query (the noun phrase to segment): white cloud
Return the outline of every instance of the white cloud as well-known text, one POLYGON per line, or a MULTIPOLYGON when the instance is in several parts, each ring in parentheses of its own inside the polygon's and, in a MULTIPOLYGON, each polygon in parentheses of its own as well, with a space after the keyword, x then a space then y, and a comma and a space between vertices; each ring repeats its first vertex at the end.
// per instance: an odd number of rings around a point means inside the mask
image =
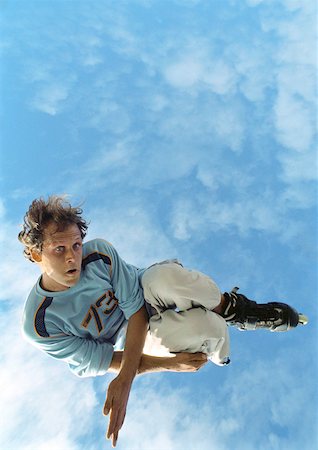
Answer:
POLYGON ((315 83, 316 78, 315 67, 313 64, 305 64, 301 65, 295 64, 287 64, 280 67, 279 71, 277 75, 277 81, 279 86, 286 95, 289 95, 299 97, 306 103, 309 102, 310 104, 313 100, 313 96, 316 88, 315 83))
POLYGON ((98 171, 103 171, 109 169, 114 170, 118 167, 122 168, 129 165, 131 161, 136 155, 136 151, 135 146, 133 141, 127 137, 126 139, 117 141, 113 148, 107 148, 106 146, 96 153, 96 156, 89 161, 85 166, 85 169, 95 175, 98 171))
MULTIPOLYGON (((310 33, 301 33, 310 11, 300 4, 290 17, 291 25, 286 19, 272 15, 266 2, 253 2, 259 4, 257 19, 260 23, 260 29, 248 28, 249 44, 238 39, 235 43, 219 36, 222 42, 214 43, 213 28, 209 37, 197 35, 193 37, 170 29, 161 35, 151 33, 146 42, 142 40, 134 24, 129 23, 128 16, 121 9, 101 14, 107 27, 98 19, 95 25, 80 42, 86 55, 105 50, 105 36, 107 36, 107 46, 120 57, 125 56, 118 66, 93 73, 91 86, 84 86, 83 98, 88 100, 84 123, 107 135, 98 146, 98 150, 88 148, 91 155, 80 169, 80 177, 69 171, 70 182, 65 189, 71 192, 92 192, 102 188, 109 195, 109 179, 104 172, 111 169, 112 188, 115 192, 125 178, 125 195, 131 199, 128 189, 135 189, 139 193, 158 184, 162 187, 171 181, 181 181, 190 175, 200 181, 208 193, 222 194, 219 188, 236 186, 243 200, 237 206, 227 198, 206 209, 195 217, 191 214, 192 202, 181 189, 177 195, 171 222, 175 237, 186 240, 195 232, 208 231, 207 222, 213 229, 226 230, 233 226, 245 233, 255 230, 287 234, 297 233, 297 225, 286 227, 288 213, 294 208, 295 202, 284 205, 283 198, 302 199, 309 191, 300 184, 315 177, 314 152, 306 150, 313 144, 314 130, 312 109, 313 68, 297 55, 301 49, 296 42, 308 42, 310 33), (240 212, 250 189, 263 184, 265 191, 267 181, 262 180, 262 160, 267 157, 275 169, 270 183, 286 183, 278 188, 285 191, 285 196, 273 194, 260 203, 251 199, 244 205, 245 217, 240 212), (132 77, 132 83, 144 87, 142 102, 134 96, 128 101, 118 95, 116 90, 133 66, 143 70, 136 79, 132 77), (235 157, 249 153, 249 160, 243 163, 245 171, 233 171, 229 149, 236 152, 235 157), (135 111, 129 107, 134 100, 140 108, 140 120, 145 119, 145 128, 134 136, 135 111), (279 146, 260 156, 263 147, 272 145, 262 141, 264 137, 269 139, 275 134, 279 146), (272 94, 272 110, 265 109, 269 90, 272 94), (298 194, 290 189, 296 179, 298 194), (279 45, 276 49, 275 33, 279 33, 279 45), (293 47, 297 50, 295 58, 291 59, 293 47), (239 186, 248 177, 248 186, 239 186), (149 109, 143 111, 145 97, 149 109), (155 90, 152 75, 157 74, 155 90), (231 179, 225 175, 226 170, 232 173, 231 179), (208 152, 211 156, 207 162, 204 157, 208 152), (217 217, 221 220, 218 226, 213 217, 217 217), (245 97, 236 95, 238 89, 245 97), (170 84, 167 91, 165 80, 170 84)), ((48 102, 48 112, 58 110, 64 104, 61 99, 54 110, 54 102, 48 102)), ((226 31, 231 23, 224 21, 226 31)))
POLYGON ((212 88, 212 91, 218 94, 223 95, 227 94, 235 85, 237 76, 233 70, 228 63, 222 60, 217 60, 211 59, 206 69, 206 71, 203 75, 203 81, 207 83, 208 87, 212 88))
POLYGON ((246 2, 248 5, 253 7, 261 4, 264 0, 246 0, 246 2))
POLYGON ((284 1, 284 7, 293 11, 286 16, 278 19, 269 17, 263 20, 264 31, 274 30, 280 38, 276 55, 277 87, 278 94, 274 109, 274 117, 278 143, 292 150, 301 151, 308 150, 313 144, 313 140, 317 131, 315 122, 316 110, 316 88, 315 84, 317 67, 316 58, 316 8, 314 2, 306 2, 300 1, 296 2, 284 1))
POLYGON ((231 60, 237 74, 238 82, 238 87, 248 101, 258 104, 266 99, 267 89, 273 86, 275 79, 273 71, 272 55, 271 54, 272 49, 266 40, 253 36, 250 41, 248 47, 240 42, 239 40, 229 45, 228 50, 229 59, 231 60))
POLYGON ((315 118, 312 114, 311 108, 303 100, 299 99, 294 95, 291 95, 286 92, 282 91, 278 96, 275 108, 275 114, 277 134, 277 138, 284 146, 297 151, 305 151, 309 149, 312 144, 315 131, 315 118))
POLYGON ((276 233, 281 237, 291 232, 292 227, 286 228, 285 215, 286 209, 282 201, 270 193, 264 193, 261 197, 250 198, 242 191, 238 201, 220 201, 218 193, 209 194, 209 200, 206 193, 199 195, 197 194, 195 199, 191 199, 185 200, 181 198, 176 199, 171 217, 171 230, 176 238, 183 240, 188 240, 197 235, 205 234, 208 230, 213 231, 221 231, 237 230, 242 237, 253 230, 272 233, 276 233))
POLYGON ((134 202, 131 203, 122 201, 116 206, 116 197, 111 207, 107 201, 105 205, 100 204, 97 210, 90 210, 90 216, 92 220, 89 230, 88 240, 99 237, 110 241, 115 247, 124 260, 139 267, 147 267, 155 262, 169 258, 177 257, 176 250, 171 243, 160 226, 144 207, 142 203, 134 202), (106 214, 108 210, 112 211, 110 215, 106 214))
MULTIPOLYGON (((120 179, 125 179, 126 186, 131 184, 133 180, 133 174, 135 167, 139 165, 139 159, 140 155, 137 144, 138 140, 138 135, 131 135, 128 133, 123 137, 109 140, 105 139, 105 142, 101 141, 97 149, 91 148, 88 151, 91 157, 87 156, 84 164, 76 168, 72 167, 65 170, 63 174, 63 181, 64 191, 73 193, 82 198, 84 191, 86 195, 91 192, 103 189, 108 193, 111 191, 109 181, 111 179, 112 188, 120 179)), ((109 200, 109 196, 105 197, 109 200)))
POLYGON ((56 84, 52 83, 52 84, 47 85, 37 91, 34 97, 30 103, 30 106, 35 109, 48 114, 54 116, 58 113, 64 101, 68 98, 69 94, 69 89, 65 86, 61 84, 56 84))
MULTIPOLYGON (((310 148, 304 153, 296 153, 294 154, 287 151, 284 154, 283 152, 278 156, 278 160, 282 163, 282 178, 286 180, 291 186, 288 186, 287 190, 295 190, 295 182, 298 182, 296 187, 300 190, 298 197, 304 197, 311 193, 306 188, 306 182, 317 180, 318 174, 318 160, 317 153, 315 148, 310 148)), ((313 200, 312 194, 309 199, 305 202, 307 203, 313 200)))
POLYGON ((164 73, 168 82, 177 87, 190 87, 197 83, 201 79, 203 70, 202 64, 196 59, 189 56, 184 56, 181 60, 177 62, 172 64, 166 68, 164 73))
MULTIPOLYGON (((97 402, 91 381, 84 382, 68 372, 67 366, 52 360, 22 340, 20 328, 22 309, 22 303, 19 308, 11 306, 6 313, 6 326, 2 327, 0 378, 1 385, 6 387, 1 391, 1 399, 3 416, 0 436, 3 447, 8 450, 27 449, 45 450, 60 448, 67 450, 76 450, 80 448, 76 442, 94 423, 93 416, 97 402), (7 324, 12 324, 8 328, 7 324)), ((19 279, 24 278, 23 274, 19 272, 19 279)))
POLYGON ((172 389, 163 377, 159 382, 158 378, 153 380, 152 387, 138 383, 138 387, 132 392, 126 421, 120 436, 120 445, 124 448, 132 448, 140 450, 160 450, 164 449, 171 450, 195 449, 208 450, 221 450, 226 448, 222 445, 222 435, 217 430, 217 425, 214 420, 213 408, 208 408, 202 401, 194 408, 188 399, 189 391, 180 389, 172 389))
MULTIPOLYGON (((202 387, 200 381, 203 376, 200 372, 194 375, 190 392, 186 379, 187 375, 179 375, 180 381, 179 387, 169 385, 169 375, 154 375, 144 376, 135 382, 131 395, 125 423, 119 437, 119 448, 133 448, 137 450, 160 450, 164 448, 168 450, 195 449, 206 450, 235 448, 239 450, 291 448, 296 450, 300 446, 309 450, 312 441, 311 431, 315 418, 310 416, 312 409, 307 407, 314 392, 314 383, 306 383, 306 372, 301 376, 295 374, 292 368, 295 363, 293 358, 286 358, 283 353, 293 352, 284 348, 281 355, 261 362, 255 354, 251 361, 243 363, 223 370, 224 376, 220 384, 211 383, 202 387), (305 422, 299 427, 299 417, 303 417, 305 422), (274 384, 268 380, 275 380, 274 384)), ((214 366, 205 366, 206 376, 214 377, 214 366)), ((301 357, 299 363, 303 364, 307 358, 301 357)))
POLYGON ((122 106, 111 99, 99 99, 96 105, 97 107, 95 111, 93 111, 89 122, 90 125, 102 131, 108 130, 116 134, 122 134, 126 132, 129 128, 130 124, 130 118, 128 114, 122 106))
POLYGON ((168 96, 159 95, 155 95, 150 97, 150 108, 154 111, 158 112, 163 110, 169 105, 169 101, 167 97, 168 96))
POLYGON ((85 57, 83 61, 83 64, 87 66, 94 66, 102 64, 103 60, 100 56, 96 55, 90 55, 86 57, 85 57))
POLYGON ((18 241, 17 235, 21 230, 20 226, 14 225, 7 220, 5 216, 6 212, 3 206, 3 214, 0 231, 0 245, 2 257, 0 261, 0 300, 11 301, 14 299, 24 300, 26 293, 32 286, 32 280, 36 279, 38 271, 34 264, 28 262, 23 256, 23 247, 18 241), (20 274, 24 274, 24 276, 20 276, 20 274))
POLYGON ((186 52, 177 59, 177 61, 169 64, 163 69, 163 73, 167 81, 174 87, 183 89, 195 87, 202 90, 206 89, 220 95, 224 95, 234 88, 236 80, 235 74, 228 63, 224 60, 209 55, 209 47, 204 41, 202 42, 195 42, 191 43, 191 52, 186 52))
POLYGON ((233 151, 237 152, 241 151, 242 147, 242 143, 247 131, 245 122, 241 114, 240 108, 238 108, 234 101, 232 106, 219 107, 215 112, 211 112, 211 123, 214 130, 216 136, 220 137, 224 145, 230 147, 233 151))
POLYGON ((14 189, 10 194, 10 198, 12 198, 13 200, 26 199, 27 197, 31 198, 33 194, 34 196, 33 188, 28 186, 24 186, 14 189))

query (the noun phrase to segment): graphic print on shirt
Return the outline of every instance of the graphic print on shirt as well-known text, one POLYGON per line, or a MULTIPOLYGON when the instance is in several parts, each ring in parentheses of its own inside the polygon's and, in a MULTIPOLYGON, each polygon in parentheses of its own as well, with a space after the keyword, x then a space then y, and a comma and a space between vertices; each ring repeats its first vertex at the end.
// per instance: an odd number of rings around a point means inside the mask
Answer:
POLYGON ((53 300, 53 297, 44 297, 44 298, 37 310, 34 317, 34 328, 38 336, 43 337, 50 337, 50 336, 46 329, 45 322, 45 314, 46 310, 51 304, 53 300))
POLYGON ((104 263, 108 266, 109 266, 110 273, 111 275, 112 267, 112 263, 111 259, 108 255, 98 252, 94 252, 84 257, 84 258, 82 262, 82 269, 85 269, 86 266, 91 263, 99 260, 102 259, 104 263))
POLYGON ((102 322, 103 315, 110 316, 114 311, 117 307, 118 301, 114 294, 111 290, 109 290, 99 298, 95 303, 91 305, 81 325, 82 327, 87 328, 92 319, 94 320, 97 330, 99 334, 103 331, 104 327, 103 326, 103 320, 102 322), (103 311, 97 310, 103 306, 104 307, 103 311))
MULTIPOLYGON (((98 334, 99 334, 104 330, 103 321, 104 315, 110 316, 118 306, 118 301, 114 294, 111 290, 107 290, 95 303, 91 305, 81 325, 83 327, 86 329, 89 325, 93 318, 98 334), (105 308, 101 311, 100 309, 102 305, 105 308)), ((112 261, 109 255, 98 252, 94 252, 84 257, 82 264, 82 268, 85 269, 88 264, 93 263, 97 261, 102 260, 108 268, 111 277, 112 267, 112 261)))
POLYGON ((42 301, 36 311, 33 322, 34 328, 35 331, 38 336, 44 338, 55 338, 59 337, 64 336, 64 333, 60 333, 52 335, 48 333, 45 322, 46 309, 50 307, 54 299, 53 297, 44 297, 42 301))

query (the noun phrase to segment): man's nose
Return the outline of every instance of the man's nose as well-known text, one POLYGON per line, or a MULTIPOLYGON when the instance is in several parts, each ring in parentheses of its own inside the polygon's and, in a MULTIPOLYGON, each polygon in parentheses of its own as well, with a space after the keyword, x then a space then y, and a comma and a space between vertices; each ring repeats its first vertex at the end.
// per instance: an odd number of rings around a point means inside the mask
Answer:
POLYGON ((71 262, 75 260, 75 253, 73 249, 70 249, 66 251, 65 258, 67 262, 71 262))

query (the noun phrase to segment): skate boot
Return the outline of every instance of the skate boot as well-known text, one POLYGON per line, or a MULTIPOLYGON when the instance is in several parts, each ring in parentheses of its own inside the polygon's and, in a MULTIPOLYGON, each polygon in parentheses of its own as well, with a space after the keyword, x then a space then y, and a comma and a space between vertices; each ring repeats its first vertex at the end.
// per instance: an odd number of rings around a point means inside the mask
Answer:
POLYGON ((308 321, 307 317, 298 313, 295 309, 284 303, 272 302, 264 304, 259 304, 254 301, 250 300, 245 296, 236 292, 240 289, 236 287, 229 293, 224 293, 226 305, 224 311, 221 315, 229 325, 234 326, 241 330, 255 330, 261 328, 267 329, 273 332, 287 331, 300 325, 305 325, 308 321))

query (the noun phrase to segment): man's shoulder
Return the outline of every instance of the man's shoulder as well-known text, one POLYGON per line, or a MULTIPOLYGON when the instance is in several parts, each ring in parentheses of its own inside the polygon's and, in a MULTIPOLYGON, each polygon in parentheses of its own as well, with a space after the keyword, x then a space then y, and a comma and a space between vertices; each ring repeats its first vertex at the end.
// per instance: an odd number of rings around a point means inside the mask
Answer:
POLYGON ((25 310, 27 307, 32 308, 37 307, 39 303, 40 303, 44 296, 39 295, 37 287, 39 281, 38 279, 29 293, 27 299, 25 303, 25 310))
POLYGON ((109 242, 105 240, 100 238, 98 238, 88 241, 83 244, 83 257, 85 257, 92 253, 96 252, 99 253, 107 253, 112 247, 112 246, 109 242))
POLYGON ((33 287, 30 292, 25 303, 23 311, 22 320, 22 329, 25 335, 31 337, 34 333, 34 320, 37 314, 48 298, 44 296, 39 294, 37 287, 38 281, 33 287))

